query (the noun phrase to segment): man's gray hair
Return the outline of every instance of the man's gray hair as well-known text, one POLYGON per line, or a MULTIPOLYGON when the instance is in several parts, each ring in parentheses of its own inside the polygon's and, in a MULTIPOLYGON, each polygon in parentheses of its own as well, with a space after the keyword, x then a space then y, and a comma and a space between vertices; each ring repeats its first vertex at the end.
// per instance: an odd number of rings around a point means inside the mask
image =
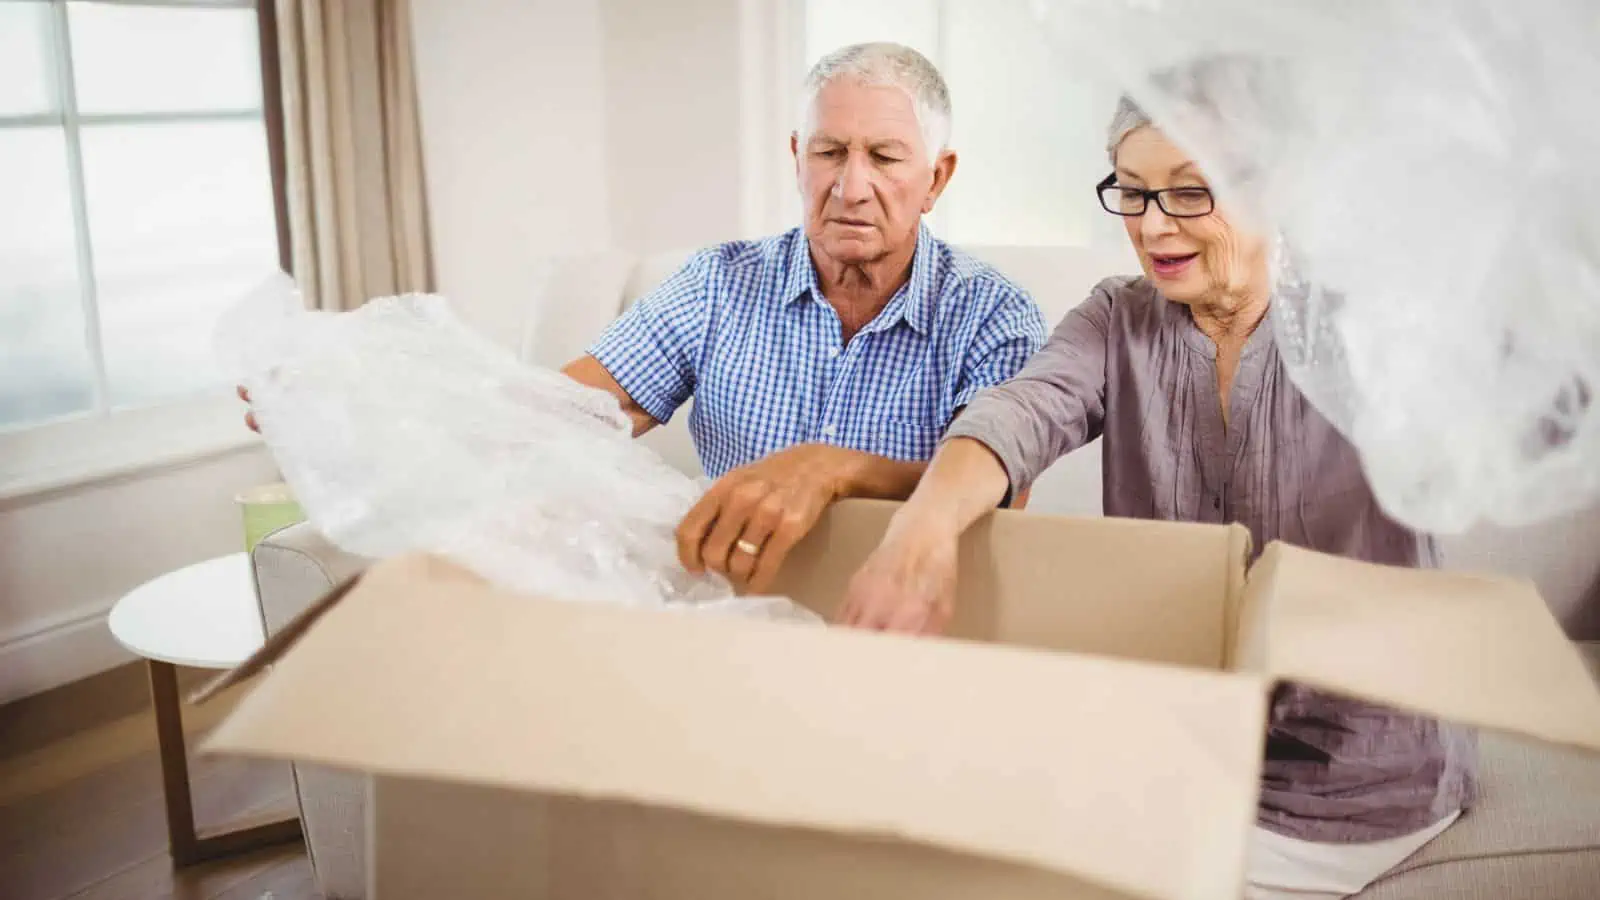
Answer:
POLYGON ((947 148, 951 129, 951 103, 946 83, 934 64, 914 49, 897 43, 875 42, 850 45, 834 51, 821 58, 811 69, 804 82, 803 122, 800 133, 802 140, 808 135, 816 97, 823 87, 841 78, 848 78, 871 86, 894 86, 906 91, 911 98, 930 164, 947 148))

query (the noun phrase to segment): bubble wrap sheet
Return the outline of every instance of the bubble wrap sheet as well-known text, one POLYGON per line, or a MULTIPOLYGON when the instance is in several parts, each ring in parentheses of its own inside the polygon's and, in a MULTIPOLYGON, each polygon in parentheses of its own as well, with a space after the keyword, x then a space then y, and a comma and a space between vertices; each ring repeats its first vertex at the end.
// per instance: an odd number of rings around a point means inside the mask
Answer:
POLYGON ((344 551, 379 558, 419 549, 440 553, 507 589, 554 598, 684 608, 763 617, 815 621, 816 616, 782 598, 740 598, 720 576, 692 576, 678 564, 674 528, 702 492, 702 484, 676 470, 631 438, 631 424, 612 396, 521 361, 460 323, 441 296, 416 294, 377 299, 350 313, 305 312, 291 282, 274 280, 231 310, 218 327, 218 351, 250 393, 253 412, 281 470, 312 524, 344 551))
POLYGON ((1037 0, 1032 4, 1060 54, 1062 77, 1085 79, 1130 96, 1205 169, 1220 197, 1276 240, 1274 327, 1292 378, 1355 444, 1381 502, 1396 518, 1421 529, 1456 532, 1484 519, 1517 525, 1591 503, 1600 492, 1600 260, 1600 119, 1594 97, 1600 76, 1600 2, 1584 0, 1037 0))

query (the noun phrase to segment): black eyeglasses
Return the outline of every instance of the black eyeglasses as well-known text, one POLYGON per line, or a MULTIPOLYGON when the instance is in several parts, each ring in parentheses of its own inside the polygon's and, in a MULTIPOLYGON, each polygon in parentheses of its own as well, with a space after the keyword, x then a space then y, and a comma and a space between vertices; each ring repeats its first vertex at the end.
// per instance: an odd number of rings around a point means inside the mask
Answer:
POLYGON ((1154 200, 1163 213, 1173 218, 1193 218, 1207 215, 1214 211, 1214 199, 1210 190, 1204 187, 1179 187, 1156 190, 1148 190, 1116 184, 1116 176, 1114 172, 1096 186, 1097 194, 1103 208, 1112 214, 1125 217, 1137 217, 1145 214, 1150 201, 1154 200))

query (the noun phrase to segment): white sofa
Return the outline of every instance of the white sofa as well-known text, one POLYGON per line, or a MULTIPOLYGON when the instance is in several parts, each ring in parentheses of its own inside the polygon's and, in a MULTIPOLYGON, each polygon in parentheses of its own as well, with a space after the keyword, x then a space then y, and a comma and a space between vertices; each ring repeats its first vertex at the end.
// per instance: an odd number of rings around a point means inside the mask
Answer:
MULTIPOLYGON (((1600 764, 1493 736, 1484 736, 1485 797, 1481 806, 1397 873, 1362 894, 1375 900, 1421 897, 1535 897, 1571 900, 1600 897, 1600 764)), ((544 272, 536 297, 457 298, 461 315, 475 327, 537 365, 557 366, 577 356, 611 319, 680 264, 686 252, 637 259, 621 253, 602 253, 553 261, 544 272)), ((1516 573, 1537 581, 1557 616, 1572 628, 1599 628, 1600 509, 1525 531, 1484 530, 1446 542, 1448 565, 1516 573)), ((298 765, 295 777, 309 850, 320 889, 328 898, 355 898, 365 893, 364 783, 359 777, 298 765)), ((362 568, 364 561, 338 552, 308 526, 297 526, 271 536, 254 551, 265 625, 272 632, 334 584, 362 568)), ((1127 257, 1063 248, 981 247, 969 251, 995 265, 1032 293, 1052 325, 1102 277, 1132 270, 1127 257)), ((1046 473, 1032 493, 1030 511, 1097 516, 1101 512, 1099 448, 1091 447, 1067 457, 1046 473)), ((681 410, 671 423, 643 439, 681 470, 700 473, 681 410)))

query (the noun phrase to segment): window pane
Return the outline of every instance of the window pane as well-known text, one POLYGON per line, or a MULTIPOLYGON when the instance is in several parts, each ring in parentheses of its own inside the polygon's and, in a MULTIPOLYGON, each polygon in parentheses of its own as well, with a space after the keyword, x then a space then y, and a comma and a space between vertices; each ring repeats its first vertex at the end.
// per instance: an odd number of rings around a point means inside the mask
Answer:
POLYGON ((93 389, 77 271, 64 137, 60 128, 0 128, 0 193, 6 211, 0 217, 0 427, 10 427, 89 410, 93 404, 93 389))
POLYGON ((0 2, 0 116, 45 112, 51 109, 50 12, 48 2, 0 2))
POLYGON ((138 405, 219 385, 220 373, 212 353, 212 333, 219 314, 277 267, 276 233, 264 129, 259 121, 89 126, 83 132, 90 228, 94 249, 101 329, 112 405, 138 405))
POLYGON ((149 7, 70 3, 68 8, 79 111, 87 114, 260 108, 259 59, 255 13, 252 9, 149 7))

